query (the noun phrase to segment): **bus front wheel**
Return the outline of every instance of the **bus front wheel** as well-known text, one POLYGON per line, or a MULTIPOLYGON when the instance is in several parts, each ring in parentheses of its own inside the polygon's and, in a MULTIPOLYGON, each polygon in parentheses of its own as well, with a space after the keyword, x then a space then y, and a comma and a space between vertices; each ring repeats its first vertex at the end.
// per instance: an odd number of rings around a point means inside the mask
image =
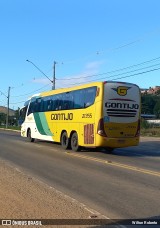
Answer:
POLYGON ((76 132, 74 132, 71 137, 71 146, 72 150, 76 152, 80 150, 80 147, 78 143, 78 136, 76 132))
POLYGON ((63 132, 61 136, 61 145, 64 149, 68 149, 70 145, 69 140, 67 133, 68 132, 63 132))
POLYGON ((34 142, 35 140, 35 139, 31 137, 31 130, 29 128, 27 135, 28 139, 30 142, 34 142))

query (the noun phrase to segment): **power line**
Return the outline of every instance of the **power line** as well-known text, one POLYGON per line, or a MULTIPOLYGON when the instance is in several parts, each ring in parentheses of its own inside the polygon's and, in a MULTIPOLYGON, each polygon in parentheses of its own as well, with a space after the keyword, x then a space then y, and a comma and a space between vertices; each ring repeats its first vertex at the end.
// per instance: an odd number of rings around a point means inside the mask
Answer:
POLYGON ((74 58, 74 60, 62 61, 60 61, 64 63, 62 64, 73 64, 73 63, 81 61, 89 57, 102 54, 107 52, 114 51, 124 48, 128 46, 130 46, 136 44, 136 43, 144 41, 145 39, 151 35, 153 35, 158 32, 158 33, 160 32, 160 28, 159 27, 151 31, 149 31, 149 32, 134 40, 130 42, 126 43, 125 43, 114 48, 109 48, 104 50, 104 49, 100 51, 101 50, 98 50, 81 58, 75 60, 74 58))
POLYGON ((158 66, 160 65, 160 63, 159 63, 157 64, 156 64, 149 66, 137 69, 131 71, 125 72, 115 75, 113 75, 106 78, 111 78, 121 75, 131 73, 137 71, 142 70, 153 67, 158 66))
POLYGON ((160 68, 155 68, 157 69, 153 69, 146 71, 135 74, 131 75, 118 78, 112 80, 116 80, 129 77, 140 75, 146 73, 148 73, 154 71, 160 70, 160 68))
POLYGON ((158 57, 144 62, 138 63, 140 64, 135 64, 127 67, 116 69, 117 70, 109 71, 104 73, 98 74, 89 75, 82 77, 65 78, 59 79, 55 79, 58 80, 76 80, 84 78, 94 77, 106 74, 108 74, 116 72, 125 70, 131 68, 142 65, 155 61, 160 59, 160 57, 158 57))
MULTIPOLYGON (((160 66, 159 68, 152 69, 147 71, 140 72, 135 74, 125 76, 113 79, 113 81, 115 80, 124 79, 122 78, 127 78, 139 75, 144 74, 155 71, 160 70, 160 66)), ((21 101, 20 102, 12 103, 9 104, 18 104, 26 101, 21 101)), ((100 78, 102 79, 106 79, 106 77, 104 78, 100 78)), ((87 82, 91 82, 93 81, 89 81, 87 82)), ((92 80, 95 81, 97 80, 92 80)), ((77 83, 80 84, 82 83, 77 83)), ((72 83, 71 85, 73 85, 72 83)))
POLYGON ((31 61, 27 59, 26 61, 30 63, 39 71, 52 83, 54 82, 41 70, 41 69, 31 61))
POLYGON ((137 39, 137 40, 132 41, 128 43, 126 43, 122 45, 120 45, 117 47, 105 50, 104 52, 104 50, 100 51, 96 51, 93 53, 85 56, 81 58, 75 60, 74 58, 74 60, 70 60, 65 62, 64 60, 63 63, 64 64, 73 64, 73 63, 81 61, 89 57, 93 56, 98 55, 107 51, 112 51, 120 49, 134 44, 140 41, 141 41, 141 39, 137 39))
POLYGON ((53 80, 50 79, 38 66, 31 61, 27 59, 26 61, 30 63, 39 71, 52 83, 52 89, 55 90, 55 78, 56 80, 55 75, 55 67, 57 63, 58 62, 54 61, 53 66, 53 80))
POLYGON ((26 102, 26 100, 23 101, 11 103, 9 104, 17 104, 26 102))
MULTIPOLYGON (((51 84, 50 82, 49 84, 48 84, 43 87, 41 87, 41 88, 31 92, 31 93, 21 95, 17 96, 11 96, 15 98, 16 97, 25 97, 26 96, 35 94, 37 91, 41 90, 51 84)), ((15 102, 9 103, 13 105, 14 104, 18 104, 23 103, 27 100, 22 100, 24 101, 15 102)))
POLYGON ((46 87, 50 85, 51 83, 48 84, 38 89, 26 94, 22 94, 17 96, 11 96, 15 98, 16 97, 21 97, 25 96, 36 93, 36 92, 41 90, 46 87))
MULTIPOLYGON (((118 80, 121 79, 135 76, 144 74, 155 71, 160 70, 160 66, 159 68, 155 68, 150 70, 141 72, 134 74, 121 77, 117 78, 112 79, 114 80, 118 80)), ((18 104, 26 101, 18 101, 20 102, 10 103, 11 104, 18 104)), ((90 81, 88 81, 86 82, 91 82, 96 81, 98 80, 94 80, 90 81)), ((106 79, 106 76, 105 78, 101 78, 101 80, 104 79, 106 79)), ((75 83, 78 84, 83 84, 81 83, 75 83)), ((69 84, 72 85, 74 84, 69 84)))
MULTIPOLYGON (((154 69, 150 69, 152 70, 145 71, 130 75, 117 78, 111 80, 118 80, 119 79, 131 77, 143 74, 148 73, 154 71, 160 70, 160 68, 156 68, 154 69)), ((84 83, 87 83, 97 81, 97 79, 95 80, 87 81, 84 83)), ((82 83, 78 83, 68 84, 71 85, 79 85, 83 83, 81 82, 82 83)), ((104 79, 111 78, 109 77, 105 78, 107 77, 102 77, 104 78, 99 78, 98 80, 102 80, 104 79)), ((115 77, 116 76, 111 76, 111 77, 115 77)))
MULTIPOLYGON (((136 64, 126 67, 118 69, 104 73, 92 75, 84 76, 86 77, 76 78, 69 78, 65 80, 77 79, 81 79, 90 77, 99 76, 107 74, 125 70, 131 68, 142 65, 147 64, 149 63, 160 59, 160 57, 158 57, 156 58, 142 62, 138 64, 136 64)), ((116 75, 108 76, 107 78, 112 78, 125 74, 131 73, 136 71, 146 69, 151 67, 158 66, 160 63, 154 65, 143 67, 145 68, 136 69, 128 72, 124 72, 116 75)), ((130 77, 146 73, 157 70, 159 70, 160 68, 155 68, 157 69, 153 69, 146 71, 141 72, 134 74, 125 76, 114 79, 112 80, 115 80, 130 77)), ((51 84, 51 81, 50 83, 40 88, 29 93, 16 96, 11 96, 14 97, 23 97, 28 95, 33 94, 40 90, 41 90, 51 84)), ((82 82, 78 83, 73 83, 69 85, 83 84, 82 83, 82 82)), ((99 78, 98 80, 107 79, 105 78, 107 77, 102 77, 104 78, 99 78)), ((22 102, 10 103, 12 104, 21 103, 25 101, 20 101, 22 102)), ((97 79, 95 80, 91 80, 86 82, 98 81, 97 80, 97 79)), ((0 91, 3 95, 7 97, 4 93, 0 91)), ((64 80, 66 79, 62 79, 60 80, 64 80)))
POLYGON ((1 100, 0 102, 5 102, 7 100, 1 100))

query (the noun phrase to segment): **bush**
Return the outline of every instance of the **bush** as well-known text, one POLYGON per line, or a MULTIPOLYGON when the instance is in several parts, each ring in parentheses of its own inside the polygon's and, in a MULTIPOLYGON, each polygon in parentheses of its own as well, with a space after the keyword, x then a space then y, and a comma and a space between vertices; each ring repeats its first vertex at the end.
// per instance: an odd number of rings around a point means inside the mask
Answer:
POLYGON ((150 125, 146 120, 142 119, 141 120, 141 128, 147 129, 151 127, 151 123, 150 125))

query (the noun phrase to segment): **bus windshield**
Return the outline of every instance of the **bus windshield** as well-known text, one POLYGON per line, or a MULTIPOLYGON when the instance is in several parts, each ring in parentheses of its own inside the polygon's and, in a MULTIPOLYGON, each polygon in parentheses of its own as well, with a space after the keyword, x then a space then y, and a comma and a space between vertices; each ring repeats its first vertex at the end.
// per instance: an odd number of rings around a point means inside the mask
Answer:
POLYGON ((26 101, 24 105, 19 111, 19 125, 20 125, 24 122, 26 115, 26 114, 28 107, 29 101, 27 101, 27 103, 26 101))

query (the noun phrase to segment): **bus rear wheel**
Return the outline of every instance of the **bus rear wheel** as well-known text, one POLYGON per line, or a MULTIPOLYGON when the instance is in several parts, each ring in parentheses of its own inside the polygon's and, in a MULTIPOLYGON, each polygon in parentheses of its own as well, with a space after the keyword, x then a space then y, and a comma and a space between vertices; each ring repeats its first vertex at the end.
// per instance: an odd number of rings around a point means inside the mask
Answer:
POLYGON ((112 153, 114 150, 114 148, 108 147, 105 148, 105 149, 107 153, 112 153))
POLYGON ((76 132, 74 132, 71 137, 71 149, 76 152, 80 150, 81 147, 79 146, 78 141, 78 136, 76 132))
POLYGON ((30 142, 34 142, 35 140, 35 139, 31 137, 31 130, 29 128, 27 135, 27 137, 30 142))
POLYGON ((64 149, 68 149, 70 146, 69 138, 68 137, 67 132, 63 132, 61 136, 61 145, 63 148, 64 149))

